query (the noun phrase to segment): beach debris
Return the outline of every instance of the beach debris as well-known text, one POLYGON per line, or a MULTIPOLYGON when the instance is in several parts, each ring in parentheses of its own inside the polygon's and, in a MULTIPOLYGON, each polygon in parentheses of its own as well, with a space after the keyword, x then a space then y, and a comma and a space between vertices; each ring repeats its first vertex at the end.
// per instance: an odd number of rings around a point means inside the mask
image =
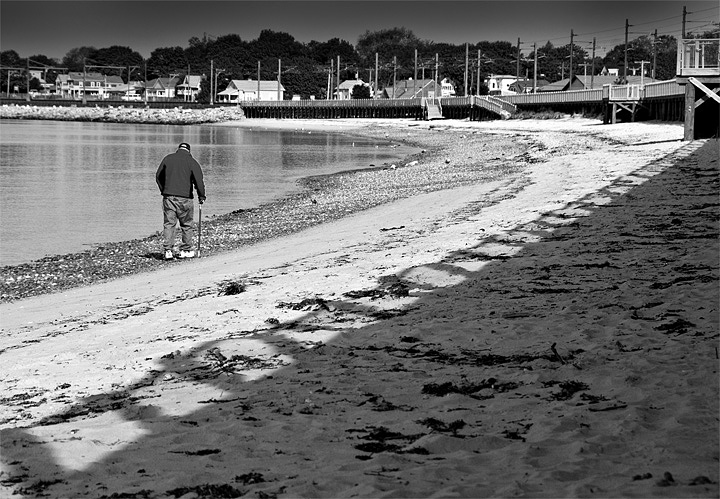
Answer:
POLYGON ((644 480, 652 478, 653 476, 652 474, 648 472, 648 473, 634 475, 632 479, 635 481, 644 480))
MULTIPOLYGON (((591 404, 597 404, 595 405, 591 405, 588 409, 592 412, 603 412, 627 408, 627 404, 623 402, 619 401, 604 401, 599 403, 591 402, 591 404)), ((586 394, 581 394, 581 399, 586 400, 586 394)), ((605 397, 599 397, 603 399, 605 397)))
POLYGON ((223 311, 220 311, 216 312, 216 315, 222 315, 233 312, 235 313, 239 313, 239 310, 235 308, 231 308, 223 311))
POLYGON ((404 224, 403 226, 391 227, 386 228, 384 227, 379 230, 382 232, 397 230, 403 229, 405 228, 404 224))
POLYGON ((237 281, 231 280, 225 280, 218 284, 218 296, 228 296, 240 294, 246 290, 246 286, 242 283, 237 281))
POLYGON ((455 393, 465 395, 479 400, 483 400, 493 398, 495 393, 507 392, 518 388, 519 384, 515 382, 507 382, 501 383, 495 378, 491 377, 478 383, 464 383, 461 385, 457 385, 451 382, 435 383, 424 384, 420 393, 437 396, 443 396, 455 393), (477 393, 483 391, 482 395, 477 393))
POLYGON ((641 351, 642 349, 641 347, 631 348, 629 348, 622 343, 618 340, 617 342, 616 340, 616 345, 619 351, 623 353, 633 352, 637 351, 641 351))
POLYGON ((549 387, 559 385, 560 391, 552 394, 550 398, 552 400, 561 401, 568 400, 573 397, 575 393, 589 389, 588 385, 579 381, 570 380, 566 381, 549 381, 541 383, 545 387, 549 387))
POLYGON ((227 359, 228 358, 223 355, 218 347, 216 347, 209 349, 206 353, 206 357, 213 360, 217 362, 224 363, 227 359))
POLYGON ((684 334, 688 332, 688 328, 695 327, 696 325, 692 323, 681 318, 679 318, 674 321, 670 323, 663 324, 654 328, 656 330, 664 332, 668 334, 674 334, 679 335, 684 334))
POLYGON ((524 436, 528 431, 532 427, 533 423, 526 424, 518 424, 517 428, 513 429, 506 429, 501 432, 507 438, 513 440, 519 440, 525 442, 526 440, 524 436))
POLYGON ((317 311, 322 310, 331 311, 335 311, 336 309, 333 305, 329 304, 325 299, 317 296, 313 298, 306 298, 298 302, 278 302, 276 305, 277 308, 282 308, 294 310, 309 311, 317 311))
POLYGON ((674 479, 674 478, 670 472, 666 471, 663 475, 663 478, 658 481, 656 485, 663 487, 669 486, 673 486, 677 485, 677 483, 674 479))
POLYGON ((395 298, 400 298, 409 296, 410 287, 406 283, 394 276, 389 276, 380 279, 380 287, 367 290, 356 290, 343 293, 343 296, 354 299, 363 298, 367 297, 373 300, 389 296, 395 298))
POLYGON ((205 484, 191 487, 182 487, 166 491, 166 493, 170 496, 177 498, 188 496, 188 494, 195 494, 189 497, 208 498, 216 498, 220 499, 229 498, 237 498, 242 496, 246 493, 227 484, 205 484))
POLYGON ((556 348, 556 343, 553 343, 551 346, 551 350, 555 356, 562 364, 566 364, 566 362, 563 358, 559 353, 556 348))
POLYGON ((715 482, 706 476, 701 475, 696 477, 688 483, 692 486, 695 485, 702 485, 713 484, 717 483, 715 482))
POLYGON ((432 430, 439 433, 452 433, 452 435, 458 437, 457 432, 466 426, 465 421, 461 420, 462 419, 447 423, 435 418, 430 417, 420 420, 418 420, 417 423, 428 427, 432 430))
MULTIPOLYGON (((405 450, 405 447, 411 444, 424 435, 418 434, 405 435, 398 432, 394 432, 383 426, 378 427, 370 427, 364 430, 347 430, 354 432, 367 432, 367 435, 358 437, 359 439, 370 440, 369 442, 358 444, 354 446, 356 449, 373 454, 383 452, 403 453, 428 454, 428 451, 422 447, 412 448, 405 450), (399 441, 401 444, 389 443, 388 440, 399 441)), ((358 458, 363 460, 363 457, 358 458)))
POLYGON ((373 405, 372 410, 374 411, 381 412, 399 410, 408 412, 414 410, 414 408, 406 405, 399 406, 392 403, 388 401, 380 395, 376 395, 371 393, 365 393, 364 395, 369 397, 368 400, 362 402, 357 406, 361 406, 367 403, 373 405))
POLYGON ((245 485, 261 483, 265 482, 264 476, 260 473, 255 472, 251 472, 240 475, 234 477, 234 481, 239 482, 245 485))

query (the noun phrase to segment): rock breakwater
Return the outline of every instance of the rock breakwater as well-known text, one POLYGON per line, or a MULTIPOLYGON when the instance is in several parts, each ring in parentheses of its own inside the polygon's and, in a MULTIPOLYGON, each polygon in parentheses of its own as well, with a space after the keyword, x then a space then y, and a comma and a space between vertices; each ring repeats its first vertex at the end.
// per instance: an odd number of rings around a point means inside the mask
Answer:
POLYGON ((226 106, 213 108, 189 109, 178 107, 167 109, 122 107, 102 107, 98 106, 88 107, 44 106, 18 105, 0 105, 0 118, 7 119, 23 119, 69 121, 82 121, 125 123, 170 124, 177 125, 211 123, 243 119, 244 115, 242 108, 226 106))

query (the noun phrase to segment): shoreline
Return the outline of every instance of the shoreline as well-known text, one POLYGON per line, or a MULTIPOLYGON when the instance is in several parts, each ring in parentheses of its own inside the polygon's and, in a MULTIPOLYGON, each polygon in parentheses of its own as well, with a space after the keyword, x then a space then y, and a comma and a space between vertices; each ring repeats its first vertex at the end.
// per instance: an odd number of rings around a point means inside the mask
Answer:
MULTIPOLYGON (((239 120, 212 125, 269 129, 276 128, 311 130, 399 142, 420 148, 423 152, 406 157, 399 165, 380 166, 305 178, 297 181, 301 191, 252 209, 235 211, 203 221, 203 257, 286 235, 385 203, 422 192, 445 189, 469 183, 486 181, 502 169, 511 171, 517 169, 499 163, 480 171, 474 166, 468 167, 467 157, 439 141, 417 133, 421 129, 415 120, 406 120, 397 128, 398 123, 384 123, 390 127, 382 131, 375 130, 368 123, 377 124, 371 120, 361 123, 346 120, 335 122, 317 122, 296 120, 239 120), (453 163, 454 172, 442 172, 441 161, 453 163), (433 175, 433 182, 424 180, 427 175, 433 175), (372 188, 368 191, 364 188, 365 183, 372 188)), ((0 303, 66 290, 138 273, 156 270, 177 263, 162 261, 161 234, 157 232, 147 237, 107 243, 97 243, 90 249, 79 252, 47 256, 30 262, 0 267, 0 303)), ((505 151, 496 151, 503 146, 519 155, 524 153, 520 148, 508 143, 493 146, 499 160, 506 163, 513 158, 504 159, 505 151)), ((477 162, 483 156, 473 149, 477 162)))
MULTIPOLYGON (((151 498, 225 496, 262 497, 718 497, 718 380, 720 212, 717 140, 682 142, 682 127, 650 122, 601 126, 588 119, 568 119, 549 122, 431 123, 373 122, 369 133, 394 136, 418 135, 449 147, 423 166, 373 171, 357 185, 425 172, 415 185, 416 193, 286 235, 150 272, 0 304, 1 329, 0 490, 8 494, 57 497, 114 496, 151 498), (516 169, 443 190, 423 190, 443 172, 453 183, 475 178, 489 167, 478 158, 495 157, 494 145, 516 169), (516 143, 517 154, 502 146, 516 143)), ((349 200, 327 199, 341 207, 349 200)))

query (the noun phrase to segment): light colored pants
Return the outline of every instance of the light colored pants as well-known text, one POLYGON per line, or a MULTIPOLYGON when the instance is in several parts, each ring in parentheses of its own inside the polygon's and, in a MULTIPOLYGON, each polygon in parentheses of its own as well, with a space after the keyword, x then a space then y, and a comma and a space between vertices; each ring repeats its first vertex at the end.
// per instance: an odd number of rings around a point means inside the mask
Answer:
POLYGON ((164 250, 172 250, 176 239, 176 226, 179 221, 182 243, 179 249, 187 251, 192 250, 193 229, 192 225, 194 213, 194 206, 193 199, 174 196, 163 196, 163 203, 164 225, 163 231, 164 245, 164 250))

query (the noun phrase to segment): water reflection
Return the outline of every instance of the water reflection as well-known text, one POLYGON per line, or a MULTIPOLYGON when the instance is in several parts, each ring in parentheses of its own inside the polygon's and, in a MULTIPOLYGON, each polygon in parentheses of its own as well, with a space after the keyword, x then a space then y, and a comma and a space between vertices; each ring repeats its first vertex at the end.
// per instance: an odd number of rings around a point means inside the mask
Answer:
POLYGON ((155 170, 163 156, 173 151, 179 142, 189 142, 205 173, 208 201, 202 209, 205 217, 253 207, 288 194, 297 188, 295 183, 298 178, 376 165, 397 160, 414 151, 404 147, 390 148, 369 140, 325 133, 293 131, 261 131, 208 125, 184 126, 3 120, 0 147, 0 181, 4 190, 0 202, 0 264, 7 265, 28 261, 47 255, 79 251, 92 244, 147 236, 161 229, 162 219, 159 194, 154 179, 155 170))

